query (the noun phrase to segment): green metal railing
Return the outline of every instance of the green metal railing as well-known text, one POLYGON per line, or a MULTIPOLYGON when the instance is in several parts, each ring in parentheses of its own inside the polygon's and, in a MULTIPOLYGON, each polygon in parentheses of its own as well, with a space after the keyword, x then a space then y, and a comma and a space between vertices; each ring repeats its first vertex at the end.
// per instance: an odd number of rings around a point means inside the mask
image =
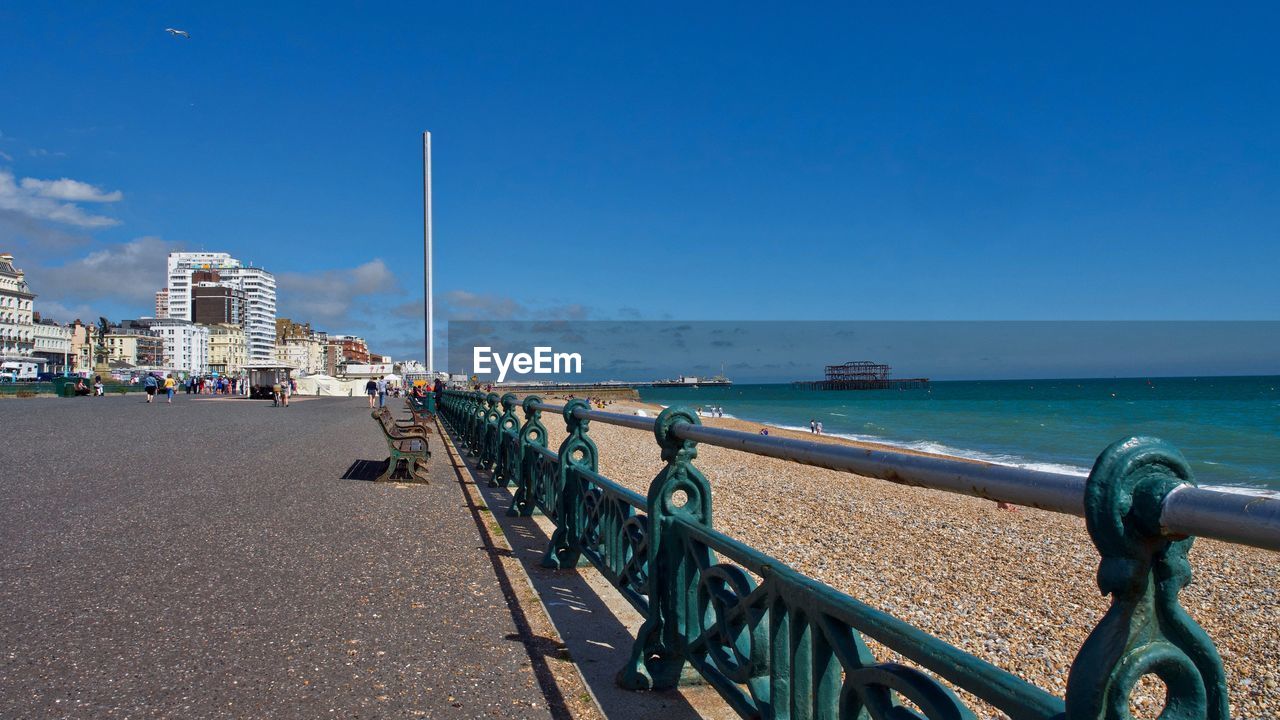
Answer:
POLYGON ((617 682, 629 689, 674 688, 686 664, 694 667, 743 718, 920 718, 903 697, 929 719, 975 717, 947 684, 966 690, 1016 720, 1129 719, 1129 698, 1141 677, 1153 673, 1165 683, 1167 695, 1162 720, 1227 720, 1228 702, 1222 662, 1211 640, 1178 603, 1178 593, 1192 578, 1187 555, 1195 532, 1274 549, 1280 548, 1280 502, 1195 488, 1187 463, 1177 451, 1157 439, 1133 438, 1109 446, 1086 478, 893 453, 881 453, 702 427, 696 413, 669 407, 655 419, 593 411, 582 399, 551 407, 532 394, 522 401, 524 423, 516 419, 516 396, 447 391, 440 414, 469 456, 492 475, 491 486, 516 487, 508 514, 526 516, 539 510, 556 525, 541 564, 551 568, 571 568, 585 560, 602 573, 645 619, 617 682), (1073 660, 1064 699, 807 576, 713 528, 711 488, 694 463, 698 441, 894 480, 1081 514, 1101 558, 1097 582, 1112 604, 1073 660), (653 431, 665 464, 643 497, 598 473, 599 450, 588 434, 591 420, 653 431), (540 414, 558 411, 566 422, 567 438, 553 452, 540 414), (923 668, 876 660, 867 646, 868 637, 923 668))

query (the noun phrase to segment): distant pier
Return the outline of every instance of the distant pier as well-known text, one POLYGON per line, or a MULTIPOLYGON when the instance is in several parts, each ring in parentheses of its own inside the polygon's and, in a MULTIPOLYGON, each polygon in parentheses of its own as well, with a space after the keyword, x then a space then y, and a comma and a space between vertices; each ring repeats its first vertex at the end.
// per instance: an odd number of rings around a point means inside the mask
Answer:
POLYGON ((890 378, 891 367, 885 364, 868 361, 852 361, 837 365, 825 366, 825 380, 797 381, 792 383, 794 387, 811 390, 872 390, 895 389, 927 389, 931 381, 927 378, 890 378))

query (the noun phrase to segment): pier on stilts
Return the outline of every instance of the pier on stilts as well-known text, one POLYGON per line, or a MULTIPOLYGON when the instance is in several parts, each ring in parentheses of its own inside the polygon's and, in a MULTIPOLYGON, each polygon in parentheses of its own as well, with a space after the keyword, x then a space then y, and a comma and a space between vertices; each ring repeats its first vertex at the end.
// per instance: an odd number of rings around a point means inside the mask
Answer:
POLYGON ((871 390, 894 389, 928 389, 930 381, 928 378, 890 378, 891 367, 886 364, 869 361, 851 361, 837 365, 829 365, 825 367, 825 379, 812 381, 795 381, 792 386, 813 390, 871 390))

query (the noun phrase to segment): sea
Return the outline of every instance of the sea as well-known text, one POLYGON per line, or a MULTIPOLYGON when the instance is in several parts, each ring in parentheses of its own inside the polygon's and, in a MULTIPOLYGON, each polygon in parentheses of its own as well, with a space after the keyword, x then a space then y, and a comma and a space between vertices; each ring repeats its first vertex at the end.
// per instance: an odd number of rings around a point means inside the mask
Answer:
POLYGON ((811 419, 822 422, 825 434, 1028 468, 1085 475, 1100 452, 1112 442, 1136 435, 1154 436, 1170 442, 1186 456, 1199 484, 1280 490, 1280 376, 967 381, 935 381, 926 389, 843 391, 806 390, 789 384, 755 384, 692 388, 641 388, 641 399, 655 404, 722 408, 726 417, 808 431, 811 419))

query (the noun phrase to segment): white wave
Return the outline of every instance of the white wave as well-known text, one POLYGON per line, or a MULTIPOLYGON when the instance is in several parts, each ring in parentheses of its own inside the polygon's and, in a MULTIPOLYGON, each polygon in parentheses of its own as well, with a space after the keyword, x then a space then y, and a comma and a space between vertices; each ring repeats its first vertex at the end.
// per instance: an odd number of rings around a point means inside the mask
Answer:
MULTIPOLYGON (((1061 463, 1035 461, 1012 454, 1002 454, 955 447, 932 441, 896 441, 877 436, 846 433, 828 433, 833 436, 860 442, 866 442, 913 450, 931 454, 972 460, 1045 472, 1081 476, 1087 476, 1091 468, 1061 463)), ((808 428, 787 428, 806 431, 808 428)))

